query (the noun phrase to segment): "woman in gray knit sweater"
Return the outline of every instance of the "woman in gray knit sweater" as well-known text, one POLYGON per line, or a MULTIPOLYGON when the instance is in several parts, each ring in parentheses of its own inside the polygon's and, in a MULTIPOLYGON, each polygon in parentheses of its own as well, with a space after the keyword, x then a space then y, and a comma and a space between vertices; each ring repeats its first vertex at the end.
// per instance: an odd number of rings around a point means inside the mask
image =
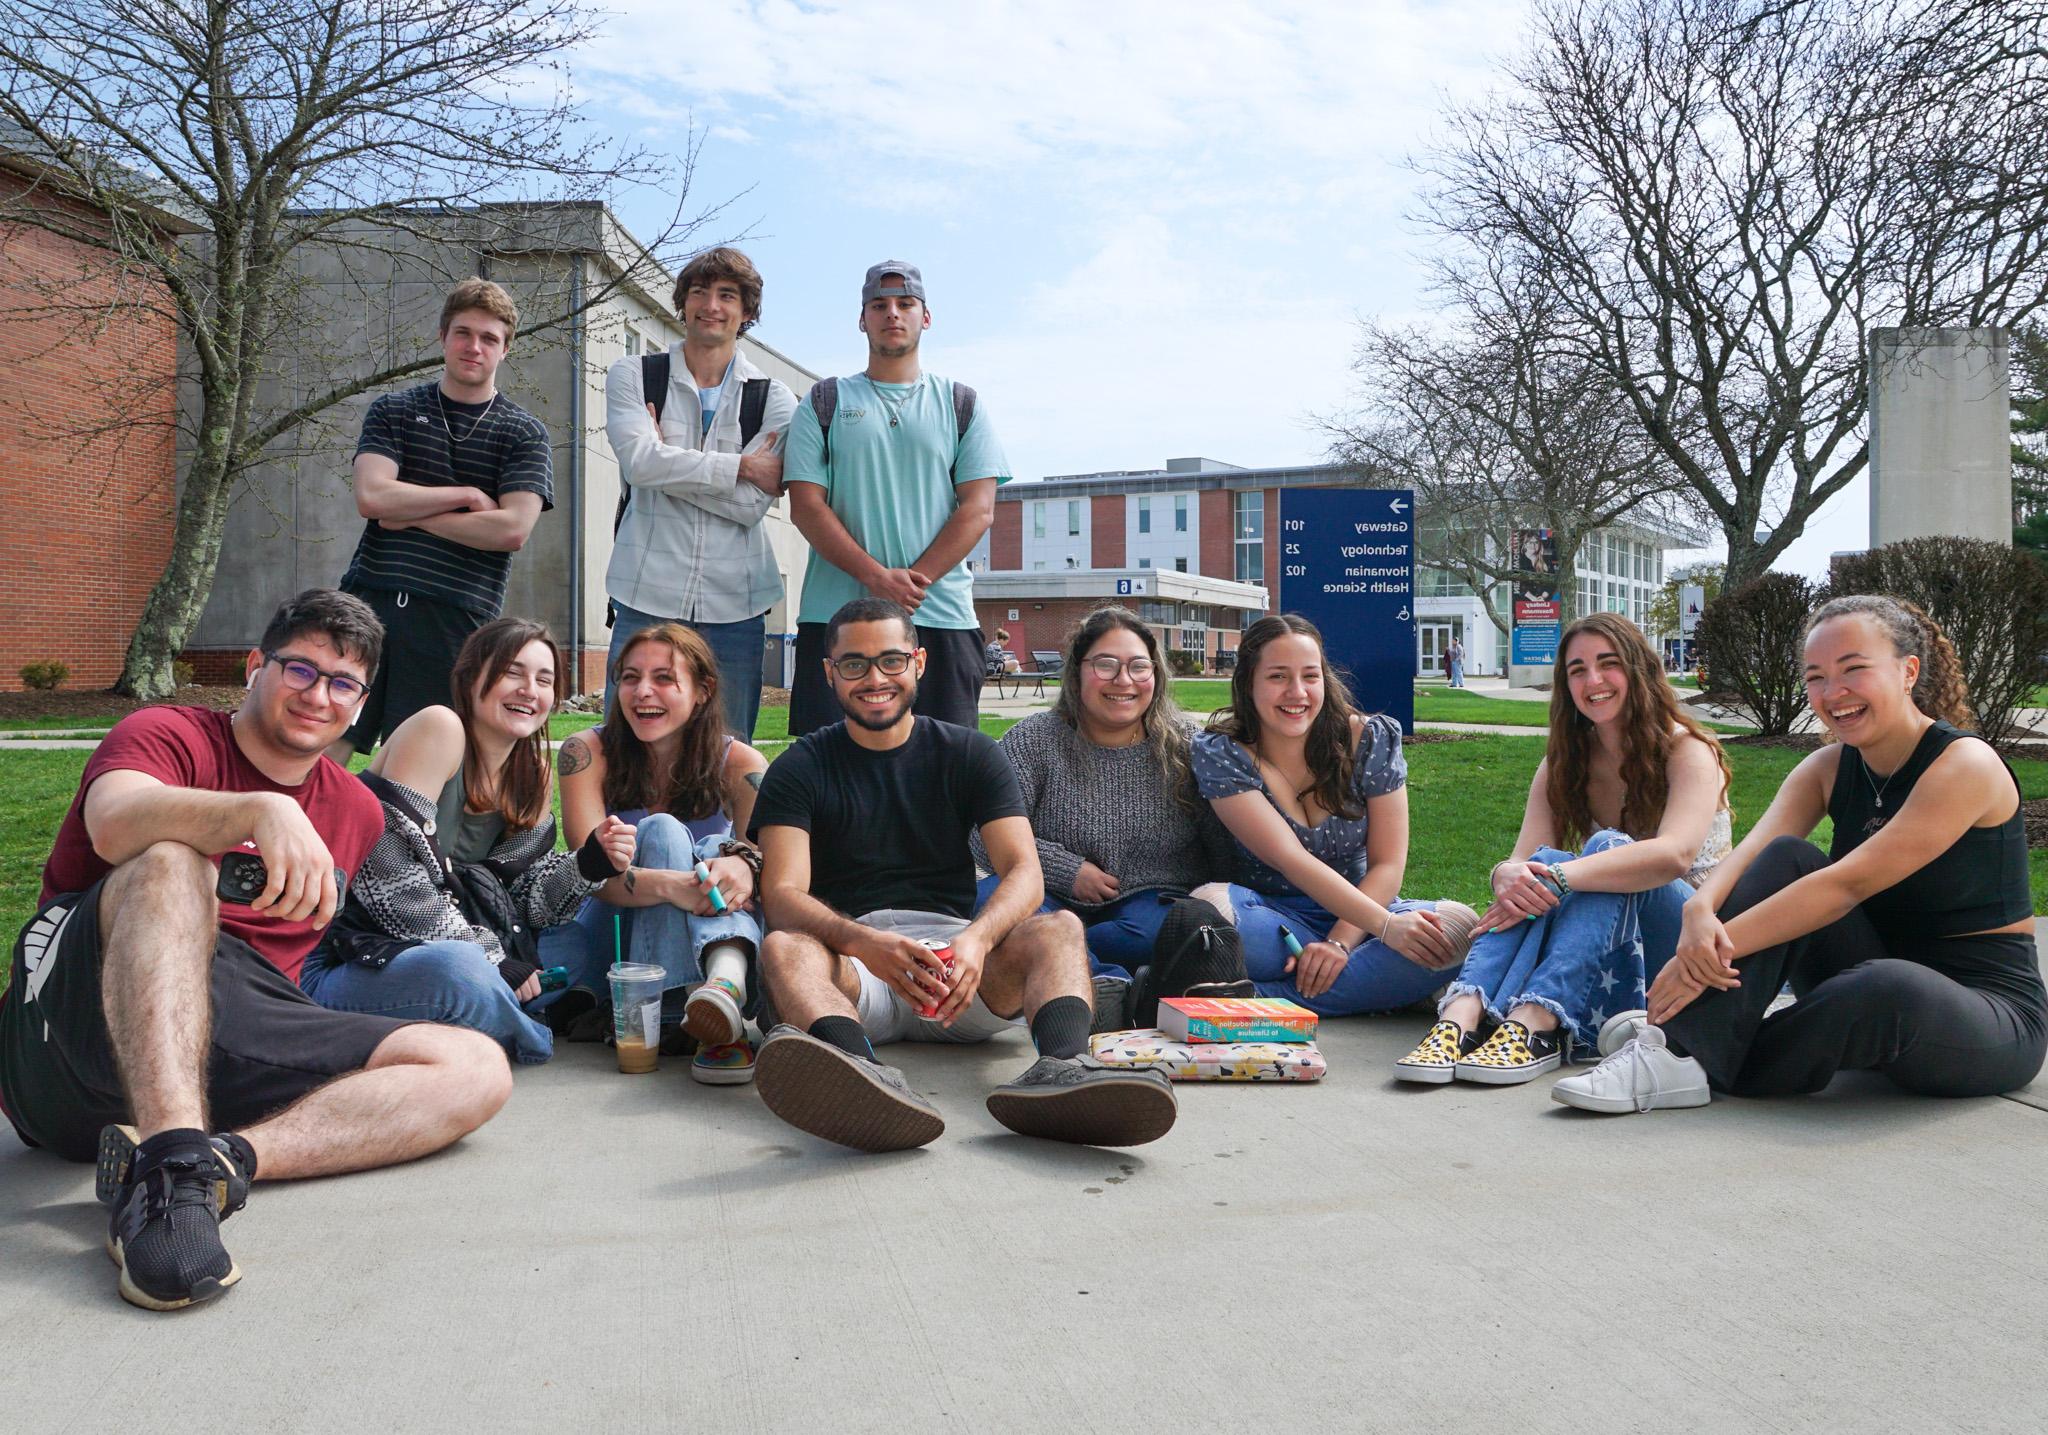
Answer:
MULTIPOLYGON (((1191 728, 1174 704, 1159 646, 1152 629, 1124 607, 1106 606, 1091 613, 1068 635, 1057 706, 1018 722, 998 743, 1018 776, 1043 870, 1048 907, 1074 911, 1085 923, 1094 973, 1126 978, 1150 959, 1162 922, 1174 901, 1227 871, 1228 837, 1197 795, 1187 766, 1191 728)), ((973 839, 975 860, 985 869, 990 864, 977 836, 973 839)), ((981 886, 984 901, 996 882, 988 877, 981 886)))

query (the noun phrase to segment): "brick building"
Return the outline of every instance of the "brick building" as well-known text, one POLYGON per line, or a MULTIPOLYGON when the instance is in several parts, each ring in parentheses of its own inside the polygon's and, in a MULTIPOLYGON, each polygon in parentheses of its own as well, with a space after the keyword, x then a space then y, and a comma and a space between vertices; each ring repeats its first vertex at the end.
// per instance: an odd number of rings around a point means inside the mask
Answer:
MULTIPOLYGON (((122 267, 106 243, 108 214, 69 196, 58 178, 0 134, 0 373, 0 503, 7 517, 0 543, 0 690, 20 691, 22 665, 53 659, 69 666, 68 689, 108 688, 120 674, 128 637, 172 546, 177 472, 177 330, 158 280, 122 267)), ((142 217, 173 234, 194 229, 171 213, 151 210, 142 217)))
MULTIPOLYGON (((1022 657, 1016 623, 1001 621, 1011 612, 1039 615, 1037 590, 1014 581, 1061 576, 1075 596, 1060 609, 1119 599, 1141 609, 1169 647, 1199 649, 1212 669, 1221 653, 1234 650, 1244 621, 1277 607, 1281 491, 1288 488, 1379 487, 1348 465, 1243 468, 1204 458, 1180 458, 1158 470, 1093 473, 1005 485, 999 491, 990 532, 970 556, 983 630, 1007 626, 1022 657), (1186 578, 1226 583, 1224 590, 1187 589, 1186 578), (1141 579, 1154 591, 1138 600, 1127 585, 1141 579), (1256 606, 1241 606, 1248 592, 1257 594, 1256 606)), ((1464 643, 1468 673, 1505 672, 1507 588, 1501 585, 1490 612, 1486 601, 1429 557, 1445 551, 1445 524, 1417 512, 1415 602, 1418 675, 1439 675, 1452 637, 1464 643)), ((1578 554, 1573 612, 1616 611, 1646 625, 1648 608, 1662 585, 1665 550, 1702 545, 1703 536, 1624 522, 1588 535, 1578 554)), ((1035 641, 1050 621, 1025 617, 1037 648, 1057 645, 1035 641)))

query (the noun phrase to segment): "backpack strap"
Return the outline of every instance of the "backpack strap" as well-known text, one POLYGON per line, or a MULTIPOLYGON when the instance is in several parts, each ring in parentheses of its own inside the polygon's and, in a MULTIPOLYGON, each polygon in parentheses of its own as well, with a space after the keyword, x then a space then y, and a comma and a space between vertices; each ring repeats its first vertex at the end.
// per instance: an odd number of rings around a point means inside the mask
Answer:
POLYGON ((830 459, 830 428, 836 409, 837 379, 828 377, 817 380, 810 390, 808 396, 821 431, 823 460, 829 467, 830 459))
POLYGON ((950 474, 957 485, 958 479, 958 447, 962 444, 973 419, 976 402, 976 391, 971 387, 957 381, 952 384, 952 394, 956 417, 956 452, 950 474))
POLYGON ((763 425, 770 384, 767 378, 744 380, 740 411, 741 446, 743 450, 757 437, 763 425))
POLYGON ((671 370, 671 356, 665 349, 641 355, 643 400, 653 406, 657 423, 665 410, 671 370))

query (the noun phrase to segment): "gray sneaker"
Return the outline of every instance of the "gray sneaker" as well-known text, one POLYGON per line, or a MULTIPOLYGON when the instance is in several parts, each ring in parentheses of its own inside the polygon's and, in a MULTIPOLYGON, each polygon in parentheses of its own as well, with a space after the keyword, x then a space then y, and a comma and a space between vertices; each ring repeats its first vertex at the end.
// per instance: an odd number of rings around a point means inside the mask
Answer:
POLYGON ((1069 1058, 1041 1057, 1016 1079, 996 1089, 987 1099, 988 1110, 1000 1123, 1020 1134, 1076 1143, 1104 1146, 1132 1146, 1156 1140, 1172 1128, 1177 1116, 1177 1102, 1168 1079, 1160 1072, 1144 1069, 1106 1068, 1088 1056, 1069 1058))
POLYGON ((765 1105, 783 1121, 822 1139, 867 1152, 884 1152, 925 1146, 944 1132, 944 1121, 936 1109, 910 1089, 900 1070, 851 1055, 788 1024, 774 1026, 755 1060, 755 1084, 765 1105))

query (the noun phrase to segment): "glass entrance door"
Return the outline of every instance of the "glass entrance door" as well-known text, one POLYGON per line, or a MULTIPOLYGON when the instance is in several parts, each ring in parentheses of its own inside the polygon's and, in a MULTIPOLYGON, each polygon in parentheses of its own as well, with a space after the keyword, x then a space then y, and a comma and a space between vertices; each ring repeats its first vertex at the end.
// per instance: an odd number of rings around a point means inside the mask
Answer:
POLYGON ((1445 655, 1453 629, 1449 623, 1424 622, 1418 624, 1418 672, 1424 677, 1441 677, 1446 675, 1445 655))

